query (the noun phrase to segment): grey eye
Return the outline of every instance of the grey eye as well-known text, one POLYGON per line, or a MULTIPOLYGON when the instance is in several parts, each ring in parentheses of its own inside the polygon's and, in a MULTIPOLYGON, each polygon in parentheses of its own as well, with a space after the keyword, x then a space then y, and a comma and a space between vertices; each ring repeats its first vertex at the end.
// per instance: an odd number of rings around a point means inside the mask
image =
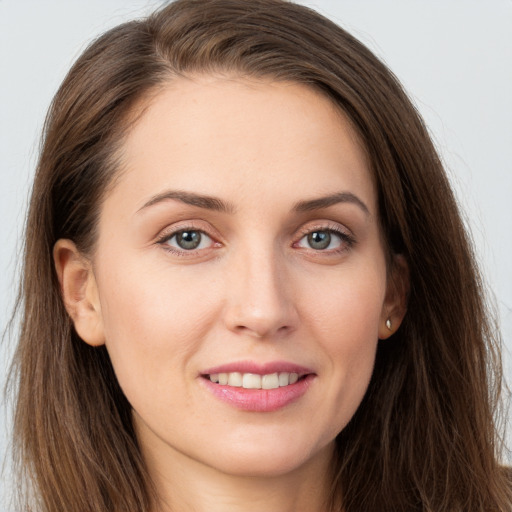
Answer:
POLYGON ((202 238, 202 233, 199 231, 189 230, 191 231, 182 231, 175 234, 176 242, 177 246, 185 250, 191 250, 196 249, 200 246, 202 238))
POLYGON ((308 245, 312 248, 316 250, 322 250, 328 248, 331 243, 331 233, 328 231, 315 231, 307 234, 307 239, 308 245))
POLYGON ((317 251, 335 251, 344 247, 348 248, 351 244, 348 236, 333 229, 329 228, 317 229, 303 235, 301 239, 296 243, 296 247, 317 251))
POLYGON ((197 251, 214 247, 215 244, 211 237, 202 230, 190 228, 186 228, 174 232, 173 234, 164 238, 160 243, 168 248, 171 252, 182 253, 197 251))

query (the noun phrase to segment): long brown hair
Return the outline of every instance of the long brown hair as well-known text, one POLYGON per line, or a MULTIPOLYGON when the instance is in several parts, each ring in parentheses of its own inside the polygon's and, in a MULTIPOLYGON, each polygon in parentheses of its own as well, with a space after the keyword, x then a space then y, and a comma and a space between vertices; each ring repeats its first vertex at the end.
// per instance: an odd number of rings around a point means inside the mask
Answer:
POLYGON ((153 493, 132 426, 130 407, 117 382, 105 348, 93 348, 78 339, 62 301, 51 253, 58 238, 71 238, 85 254, 93 250, 102 198, 109 186, 115 186, 116 158, 134 106, 163 84, 182 74, 218 72, 296 82, 321 91, 347 114, 364 142, 378 192, 380 221, 391 254, 402 254, 408 263, 410 276, 408 312, 399 331, 379 345, 373 377, 363 402, 347 427, 338 436, 331 502, 341 495, 344 511, 509 511, 512 506, 511 482, 499 464, 500 440, 496 426, 501 385, 499 338, 487 312, 474 257, 450 187, 425 126, 395 77, 370 51, 340 27, 306 7, 279 0, 178 0, 144 20, 125 23, 94 41, 73 66, 54 99, 46 121, 43 144, 33 188, 26 230, 24 272, 20 295, 21 332, 12 372, 17 391, 15 458, 23 480, 29 485, 37 511, 149 511, 153 493))

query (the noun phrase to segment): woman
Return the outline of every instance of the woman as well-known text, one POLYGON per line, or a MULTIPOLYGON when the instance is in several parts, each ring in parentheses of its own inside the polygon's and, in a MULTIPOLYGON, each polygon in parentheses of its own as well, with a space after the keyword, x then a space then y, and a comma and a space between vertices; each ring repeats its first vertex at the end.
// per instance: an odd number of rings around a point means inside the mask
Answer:
POLYGON ((51 105, 27 225, 23 291, 23 322, 16 362, 19 389, 16 420, 18 459, 42 510, 289 510, 398 511, 508 510, 512 502, 509 477, 499 465, 497 433, 493 418, 500 388, 498 347, 484 307, 478 275, 452 193, 425 127, 394 77, 368 50, 337 26, 304 7, 281 1, 181 0, 143 20, 119 26, 96 41, 76 62, 51 105))

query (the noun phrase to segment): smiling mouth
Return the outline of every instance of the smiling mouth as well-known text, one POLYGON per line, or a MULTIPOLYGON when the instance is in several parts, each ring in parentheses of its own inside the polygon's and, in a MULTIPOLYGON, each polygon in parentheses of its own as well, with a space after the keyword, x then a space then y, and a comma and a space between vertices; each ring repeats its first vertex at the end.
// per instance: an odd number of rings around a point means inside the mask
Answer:
POLYGON ((216 373, 204 375, 205 378, 216 384, 247 389, 261 389, 266 390, 275 389, 292 385, 307 376, 292 372, 281 372, 262 375, 251 373, 231 372, 229 373, 216 373))

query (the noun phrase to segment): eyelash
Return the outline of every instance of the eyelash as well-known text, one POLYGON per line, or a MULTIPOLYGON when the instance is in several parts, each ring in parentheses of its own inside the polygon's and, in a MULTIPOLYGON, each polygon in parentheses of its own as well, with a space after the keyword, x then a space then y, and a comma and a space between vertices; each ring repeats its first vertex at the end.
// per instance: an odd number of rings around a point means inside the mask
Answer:
POLYGON ((304 248, 309 251, 312 251, 316 254, 323 253, 326 255, 336 255, 347 251, 353 248, 356 242, 355 238, 353 236, 342 230, 337 225, 329 224, 328 225, 323 224, 311 227, 311 226, 300 229, 300 238, 293 245, 295 246, 306 237, 315 233, 320 233, 318 232, 333 234, 340 239, 340 247, 333 249, 324 249, 304 248))
MULTIPOLYGON (((309 247, 304 249, 308 251, 312 251, 316 254, 323 253, 327 255, 338 254, 350 250, 355 245, 356 241, 354 237, 343 231, 337 225, 323 225, 302 228, 299 233, 299 237, 297 241, 292 244, 292 247, 299 247, 298 244, 306 237, 315 233, 326 233, 333 234, 340 239, 340 247, 333 249, 316 249, 309 247)), ((198 251, 203 250, 207 248, 193 249, 178 249, 166 244, 171 240, 181 234, 187 232, 200 233, 201 236, 205 236, 209 238, 213 246, 220 246, 221 244, 215 241, 214 237, 210 235, 204 230, 192 225, 188 225, 170 232, 165 232, 155 241, 166 251, 180 257, 188 257, 196 255, 198 251)))
POLYGON ((166 244, 171 240, 181 234, 187 232, 200 233, 202 237, 205 236, 209 238, 214 246, 216 245, 221 246, 217 241, 204 230, 192 225, 182 227, 162 233, 156 241, 166 251, 176 256, 183 257, 189 257, 195 255, 199 251, 204 249, 179 249, 166 244))

